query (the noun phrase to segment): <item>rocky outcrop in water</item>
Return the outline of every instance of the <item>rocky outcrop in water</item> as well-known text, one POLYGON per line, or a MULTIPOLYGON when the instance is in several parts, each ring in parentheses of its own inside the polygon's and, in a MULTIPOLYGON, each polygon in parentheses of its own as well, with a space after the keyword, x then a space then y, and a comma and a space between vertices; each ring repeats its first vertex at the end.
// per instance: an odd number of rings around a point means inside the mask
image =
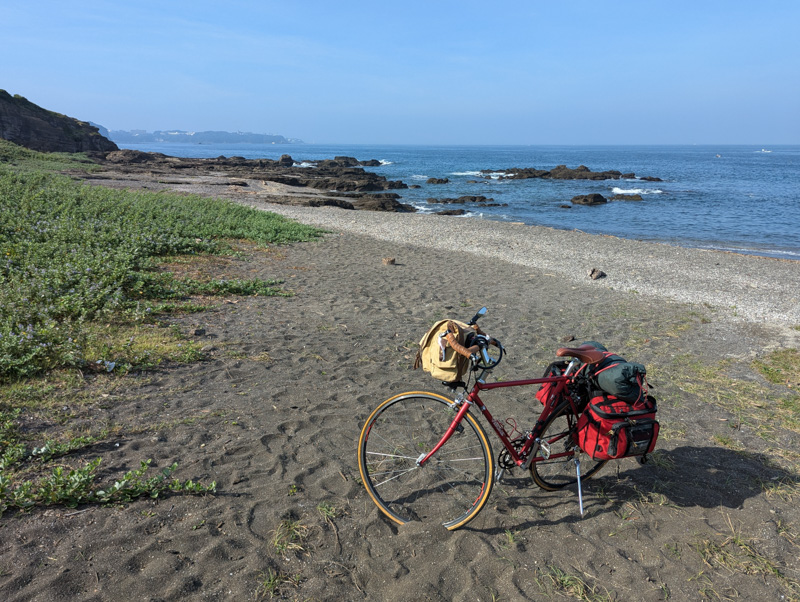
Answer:
MULTIPOLYGON (((636 175, 632 173, 625 173, 615 170, 610 170, 599 172, 595 172, 583 165, 573 169, 563 165, 558 165, 550 171, 533 168, 511 168, 499 170, 480 170, 486 178, 495 177, 499 179, 529 179, 534 178, 568 180, 584 180, 635 179, 636 175)), ((640 179, 650 181, 661 181, 660 179, 648 176, 640 179)))
POLYGON ((494 203, 494 199, 483 196, 474 196, 469 195, 456 198, 428 198, 426 203, 433 204, 455 204, 478 203, 485 207, 492 207, 505 206, 498 203, 494 203))
POLYGON ((47 110, 18 95, 12 96, 4 90, 0 90, 0 137, 21 146, 41 152, 64 152, 71 153, 116 151, 118 146, 99 133, 98 127, 71 117, 47 110))
POLYGON ((597 193, 591 193, 593 194, 582 195, 576 196, 571 199, 571 203, 575 204, 586 205, 595 205, 604 204, 608 202, 606 198, 602 195, 597 193))
POLYGON ((494 199, 483 196, 474 196, 469 195, 456 198, 428 198, 427 203, 458 204, 462 204, 470 202, 477 202, 484 203, 494 201, 494 199))

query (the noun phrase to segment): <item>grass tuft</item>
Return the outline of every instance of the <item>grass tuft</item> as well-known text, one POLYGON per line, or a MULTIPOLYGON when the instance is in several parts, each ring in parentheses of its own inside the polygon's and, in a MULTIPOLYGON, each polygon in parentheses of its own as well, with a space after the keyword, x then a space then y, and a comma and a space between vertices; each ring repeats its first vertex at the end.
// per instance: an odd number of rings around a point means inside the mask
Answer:
POLYGON ((309 532, 308 528, 300 523, 300 521, 287 518, 283 520, 275 531, 273 539, 273 545, 278 553, 284 553, 288 551, 305 552, 304 541, 309 532))

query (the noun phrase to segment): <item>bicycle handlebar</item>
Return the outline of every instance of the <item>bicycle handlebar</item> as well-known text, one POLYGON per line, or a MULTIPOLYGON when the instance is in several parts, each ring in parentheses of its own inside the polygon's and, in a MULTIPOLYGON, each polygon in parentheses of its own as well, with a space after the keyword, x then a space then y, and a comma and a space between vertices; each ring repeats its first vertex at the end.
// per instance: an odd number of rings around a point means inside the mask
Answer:
POLYGON ((468 348, 460 344, 453 333, 448 331, 445 335, 445 338, 450 346, 459 354, 468 358, 480 351, 480 345, 474 345, 468 348))
POLYGON ((469 347, 465 347, 458 342, 452 332, 448 332, 445 337, 449 345, 459 354, 469 359, 476 365, 478 361, 483 360, 485 367, 493 368, 497 365, 502 357, 504 348, 498 340, 489 336, 476 325, 472 325, 477 334, 478 343, 469 347), (499 348, 501 355, 497 360, 493 360, 487 353, 486 348, 489 344, 499 348))

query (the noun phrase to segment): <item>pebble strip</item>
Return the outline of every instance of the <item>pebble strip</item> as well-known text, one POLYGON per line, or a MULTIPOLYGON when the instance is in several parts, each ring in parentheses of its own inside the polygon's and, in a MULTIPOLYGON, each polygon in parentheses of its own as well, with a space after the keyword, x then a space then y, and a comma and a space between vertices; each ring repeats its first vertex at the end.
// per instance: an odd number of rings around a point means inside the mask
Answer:
POLYGON ((239 201, 243 204, 281 214, 302 223, 330 230, 370 236, 381 240, 444 250, 462 251, 545 271, 573 282, 636 292, 643 295, 711 306, 732 319, 786 325, 800 325, 800 261, 774 259, 727 252, 683 248, 670 245, 506 222, 460 217, 344 210, 330 207, 302 207, 273 204, 252 199, 239 201), (601 269, 607 276, 591 281, 589 274, 593 268, 601 269))

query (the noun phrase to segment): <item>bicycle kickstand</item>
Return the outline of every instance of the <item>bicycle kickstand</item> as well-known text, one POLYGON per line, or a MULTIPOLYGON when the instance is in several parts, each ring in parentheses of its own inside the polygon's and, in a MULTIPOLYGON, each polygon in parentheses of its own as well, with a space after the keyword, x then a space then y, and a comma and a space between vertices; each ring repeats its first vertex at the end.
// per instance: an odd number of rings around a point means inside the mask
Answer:
POLYGON ((581 475, 580 466, 580 461, 576 456, 574 460, 576 467, 577 481, 577 485, 579 500, 580 515, 583 517, 584 513, 583 501, 582 496, 581 475))

